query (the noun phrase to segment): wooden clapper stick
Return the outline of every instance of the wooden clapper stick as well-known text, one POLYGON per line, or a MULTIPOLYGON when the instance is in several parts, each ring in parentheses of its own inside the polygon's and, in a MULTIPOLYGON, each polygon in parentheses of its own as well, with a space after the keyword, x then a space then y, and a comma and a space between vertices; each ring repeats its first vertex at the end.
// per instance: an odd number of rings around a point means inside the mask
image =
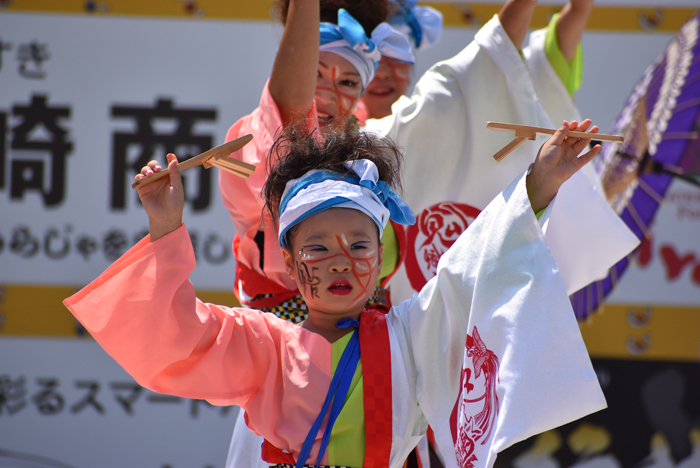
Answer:
MULTIPOLYGON (((181 171, 203 164, 206 168, 210 168, 214 166, 244 178, 248 178, 255 170, 255 166, 234 159, 229 156, 232 153, 241 149, 254 138, 249 134, 236 139, 211 149, 178 164, 178 170, 181 171)), ((169 169, 165 169, 140 179, 132 184, 132 188, 136 189, 169 175, 169 169)))
MULTIPOLYGON (((499 162, 522 145, 529 140, 535 140, 537 133, 543 134, 554 135, 557 130, 540 127, 536 127, 513 124, 494 122, 488 121, 487 128, 491 130, 503 132, 515 132, 515 139, 494 155, 494 159, 499 162)), ((574 131, 569 131, 567 137, 583 138, 601 141, 623 143, 624 139, 620 136, 609 135, 596 133, 590 133, 574 131)))

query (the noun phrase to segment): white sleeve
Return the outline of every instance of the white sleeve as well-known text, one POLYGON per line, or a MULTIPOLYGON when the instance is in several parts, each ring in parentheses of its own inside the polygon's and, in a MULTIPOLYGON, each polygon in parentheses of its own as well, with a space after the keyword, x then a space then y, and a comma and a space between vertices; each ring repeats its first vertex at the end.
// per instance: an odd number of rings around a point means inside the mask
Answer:
POLYGON ((254 468, 269 468, 270 464, 263 461, 261 448, 264 438, 253 433, 247 426, 245 422, 245 410, 239 409, 229 450, 226 462, 226 468, 237 468, 241 467, 254 468))
POLYGON ((533 161, 537 150, 534 143, 522 148, 509 157, 508 164, 490 163, 489 158, 513 139, 506 134, 486 130, 488 120, 551 127, 551 123, 537 101, 526 65, 495 16, 477 34, 474 40, 457 55, 432 67, 417 82, 411 97, 403 97, 392 106, 392 115, 380 120, 367 120, 366 130, 394 139, 406 152, 404 183, 409 206, 417 206, 434 191, 436 185, 453 187, 452 191, 458 196, 465 194, 461 187, 472 174, 480 174, 480 180, 489 180, 484 188, 475 180, 473 194, 468 202, 481 209, 533 161), (516 160, 521 160, 514 168, 506 167, 516 160))
MULTIPOLYGON (((453 58, 436 64, 418 81, 412 96, 401 98, 392 108, 392 115, 380 120, 367 120, 367 130, 394 139, 405 155, 404 198, 419 216, 422 211, 439 203, 462 203, 481 210, 519 174, 533 162, 544 137, 524 145, 499 164, 490 157, 512 140, 513 135, 486 130, 486 121, 497 121, 553 128, 538 99, 530 73, 496 16, 477 33, 474 41, 453 58)), ((579 172, 562 187, 557 203, 552 211, 546 235, 569 294, 607 275, 607 269, 632 251, 638 244, 637 238, 607 206, 602 190, 579 172)), ((406 297, 400 271, 391 285, 399 285, 399 296, 406 297)))
MULTIPOLYGON (((452 432, 449 422, 461 389, 461 371, 472 359, 464 349, 468 334, 473 337, 477 331, 486 348, 497 357, 495 390, 497 394, 488 440, 479 443, 475 453, 480 460, 489 460, 484 466, 492 466, 496 453, 530 436, 564 424, 605 407, 605 401, 590 361, 561 278, 540 226, 533 212, 526 193, 525 177, 521 176, 497 196, 440 260, 437 275, 416 295, 391 310, 389 318, 397 335, 405 365, 411 369, 415 379, 415 392, 420 408, 435 432, 438 444, 448 466, 455 466, 452 432)), ((476 379, 472 382, 478 387, 480 381, 476 379)))

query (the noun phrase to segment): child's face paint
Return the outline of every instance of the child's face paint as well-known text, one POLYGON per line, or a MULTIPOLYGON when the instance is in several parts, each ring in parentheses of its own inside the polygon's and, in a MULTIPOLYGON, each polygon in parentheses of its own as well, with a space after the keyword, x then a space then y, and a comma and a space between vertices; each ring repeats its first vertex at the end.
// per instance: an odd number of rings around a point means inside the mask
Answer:
POLYGON ((362 83, 359 75, 354 67, 345 59, 331 52, 321 52, 319 63, 315 99, 320 126, 326 126, 334 122, 344 124, 344 120, 351 115, 357 105, 362 94, 362 83))
POLYGON ((362 100, 366 107, 370 118, 382 118, 391 114, 391 105, 399 99, 402 95, 406 94, 410 81, 411 63, 387 57, 383 55, 374 78, 368 85, 364 94, 362 100))
POLYGON ((295 278, 311 312, 318 310, 335 313, 343 313, 363 307, 375 287, 381 266, 381 251, 378 239, 376 226, 368 216, 357 210, 340 208, 333 208, 314 215, 303 221, 294 236, 293 243, 294 248, 293 267, 295 278))

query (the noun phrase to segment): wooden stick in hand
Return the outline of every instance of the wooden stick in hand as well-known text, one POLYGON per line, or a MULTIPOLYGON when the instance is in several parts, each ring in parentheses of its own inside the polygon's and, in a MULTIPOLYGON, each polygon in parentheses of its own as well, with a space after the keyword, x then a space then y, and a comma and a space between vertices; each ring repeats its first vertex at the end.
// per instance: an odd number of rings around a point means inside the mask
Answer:
MULTIPOLYGON (((254 171, 255 167, 249 164, 234 159, 229 157, 230 154, 241 149, 254 138, 249 134, 236 139, 211 149, 178 164, 178 170, 180 171, 194 167, 202 164, 208 168, 215 166, 239 176, 245 178, 249 177, 254 171)), ((167 168, 140 179, 132 184, 132 188, 136 189, 167 176, 170 173, 167 168)))
MULTIPOLYGON (((503 132, 512 132, 535 133, 554 135, 557 130, 540 127, 529 126, 489 121, 487 124, 487 128, 491 130, 503 132)), ((624 139, 620 136, 595 133, 594 134, 585 132, 570 131, 567 136, 577 138, 590 139, 609 142, 623 143, 624 139)))

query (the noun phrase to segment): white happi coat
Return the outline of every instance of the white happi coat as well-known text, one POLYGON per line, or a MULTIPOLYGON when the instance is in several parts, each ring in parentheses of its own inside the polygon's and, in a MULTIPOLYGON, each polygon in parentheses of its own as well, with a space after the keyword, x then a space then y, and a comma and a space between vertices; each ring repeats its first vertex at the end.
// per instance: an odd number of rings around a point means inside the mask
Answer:
MULTIPOLYGON (((380 120, 367 120, 366 130, 391 138, 402 148, 405 156, 404 197, 419 218, 416 225, 407 229, 406 259, 391 281, 392 301, 408 298, 434 275, 439 258, 493 197, 532 163, 545 137, 527 143, 499 164, 491 157, 515 136, 486 129, 487 120, 553 128, 551 118, 573 120, 579 117, 572 100, 546 58, 544 50, 544 31, 534 33, 529 48, 524 51, 525 62, 495 17, 477 33, 474 41, 455 57, 435 65, 418 81, 411 97, 403 97, 393 105, 392 115, 380 120)), ((551 215, 546 235, 569 294, 607 275, 608 268, 636 247, 639 241, 608 206, 596 177, 578 173, 565 184, 549 208, 551 215)))
POLYGON ((477 402, 460 411, 465 415, 487 414, 480 426, 481 437, 475 451, 470 452, 470 466, 491 467, 498 451, 531 436, 569 422, 605 407, 605 401, 589 358, 562 281, 542 230, 546 215, 538 221, 529 202, 523 174, 498 195, 466 232, 462 234, 440 260, 436 275, 413 297, 392 308, 387 316, 391 358, 393 434, 389 467, 399 468, 430 425, 433 429, 447 467, 458 467, 450 421, 462 380, 461 371, 465 359, 480 363, 472 366, 470 397, 477 402), (480 347, 479 352, 464 354, 468 333, 480 347))

